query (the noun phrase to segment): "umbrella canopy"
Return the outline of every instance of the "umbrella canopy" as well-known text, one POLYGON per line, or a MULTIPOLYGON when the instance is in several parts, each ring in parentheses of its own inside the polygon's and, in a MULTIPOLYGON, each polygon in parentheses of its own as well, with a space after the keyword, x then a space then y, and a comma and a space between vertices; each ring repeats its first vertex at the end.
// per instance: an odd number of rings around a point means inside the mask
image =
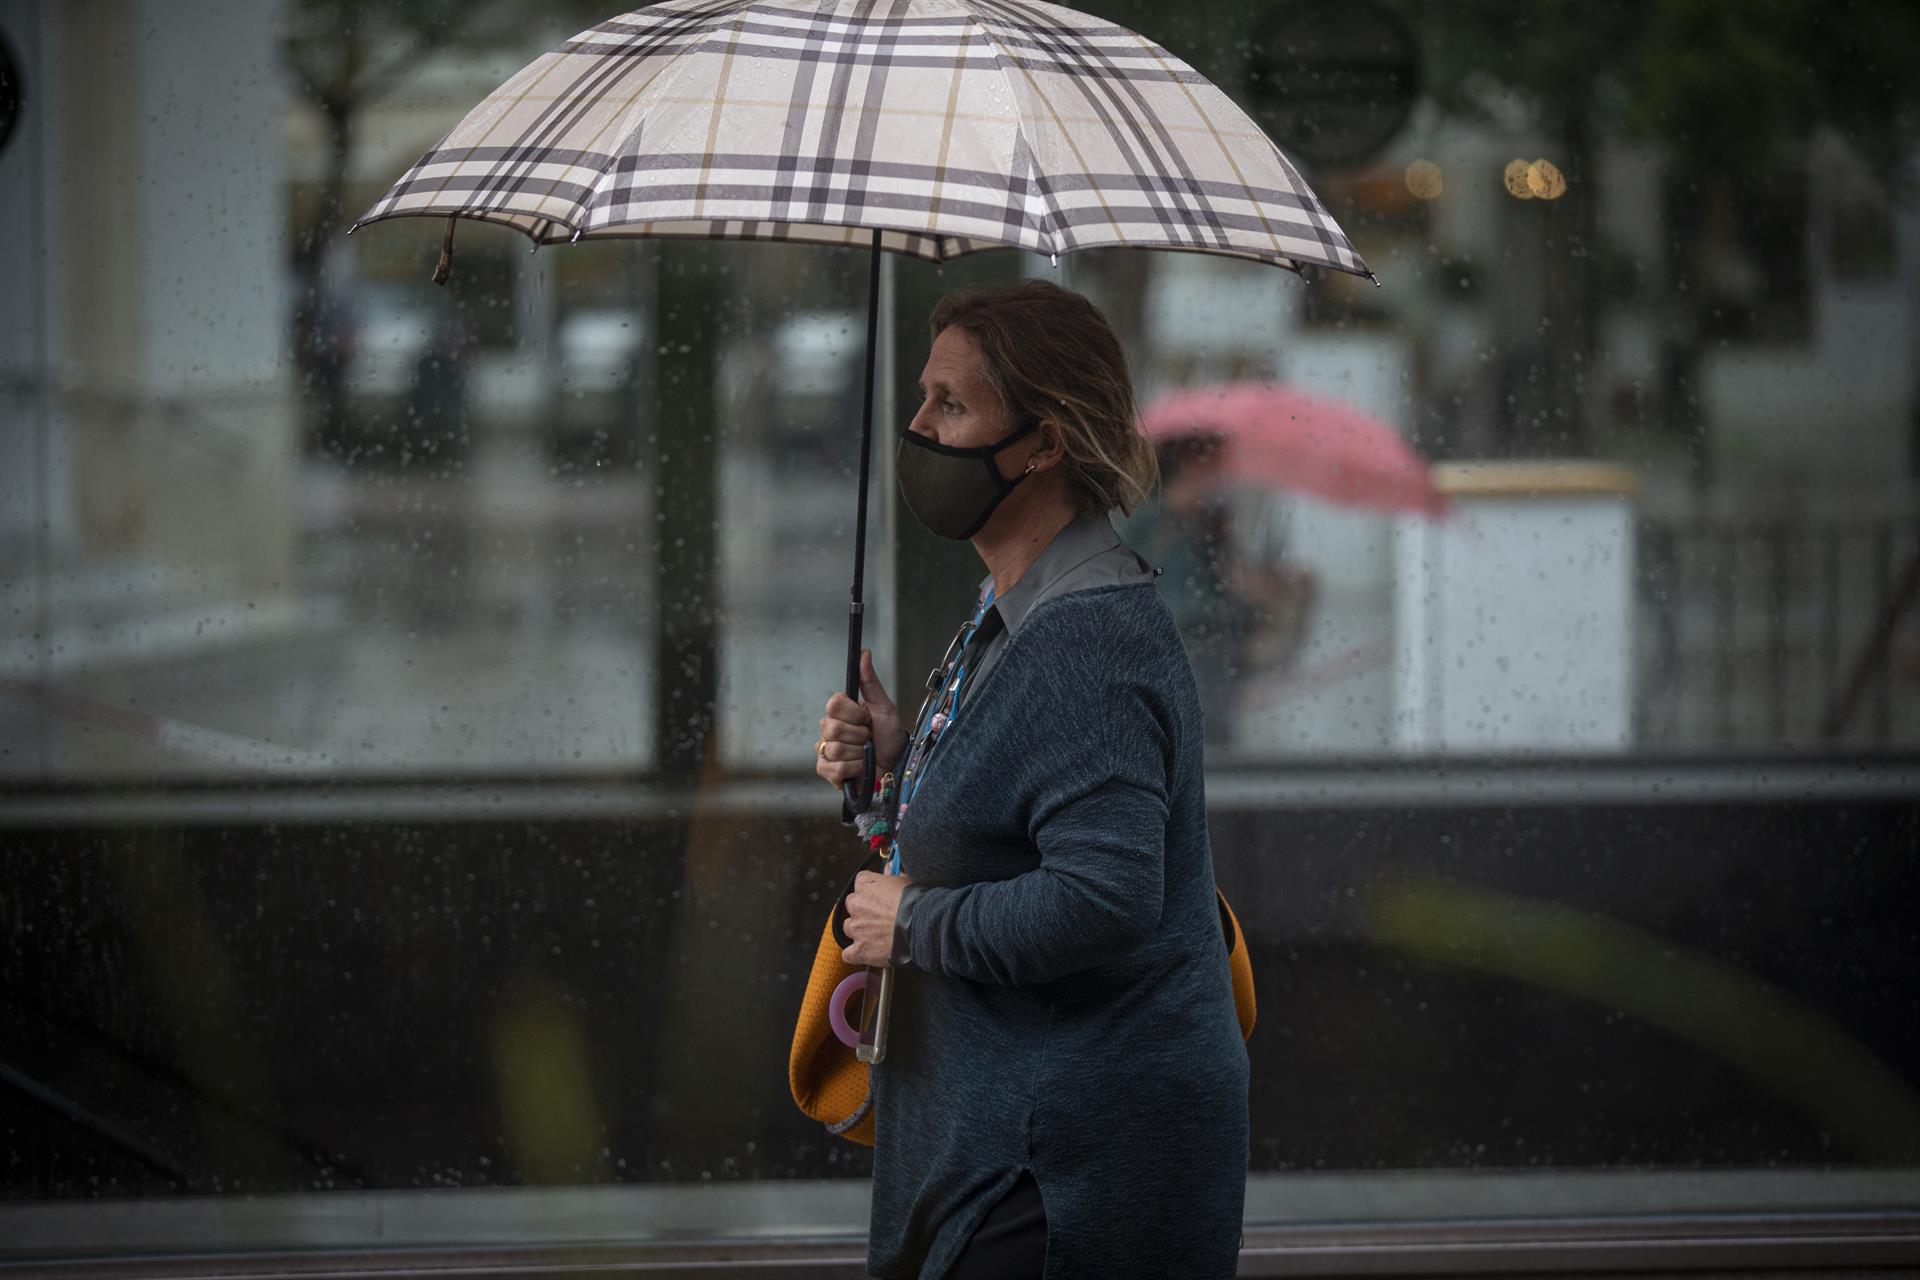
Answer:
POLYGON ((882 248, 937 261, 1000 245, 1051 254, 1111 245, 1204 251, 1253 258, 1296 270, 1309 263, 1371 277, 1370 270, 1291 164, 1227 95, 1158 45, 1105 19, 1031 0, 672 0, 598 24, 532 62, 479 104, 354 225, 405 215, 449 215, 505 224, 540 242, 609 236, 777 239, 866 247, 877 230, 882 248))
POLYGON ((1446 497, 1434 488, 1428 466, 1392 426, 1345 402, 1271 382, 1243 382, 1180 390, 1156 399, 1142 415, 1142 429, 1151 439, 1164 440, 1186 435, 1216 435, 1225 439, 1225 465, 1231 475, 1266 486, 1309 493, 1342 504, 1431 515, 1442 515, 1449 507, 1446 497))

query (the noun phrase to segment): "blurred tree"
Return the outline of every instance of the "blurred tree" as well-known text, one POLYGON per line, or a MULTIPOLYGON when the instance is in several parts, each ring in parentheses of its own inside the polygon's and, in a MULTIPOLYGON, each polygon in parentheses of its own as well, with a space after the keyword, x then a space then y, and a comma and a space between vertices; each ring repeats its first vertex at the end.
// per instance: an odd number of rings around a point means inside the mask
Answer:
POLYGON ((329 149, 310 217, 292 245, 296 295, 292 334, 296 366, 308 388, 319 431, 330 438, 342 425, 348 328, 325 272, 326 254, 343 228, 342 209, 357 119, 368 106, 388 93, 464 24, 477 18, 486 6, 463 5, 454 0, 399 0, 376 9, 357 0, 301 0, 289 8, 284 54, 296 88, 323 120, 329 149))
POLYGON ((1634 76, 1617 107, 1624 132, 1661 142, 1671 158, 1667 170, 1669 318, 1664 397, 1670 424, 1688 438, 1697 485, 1710 481, 1711 462, 1695 387, 1699 358, 1713 335, 1714 290, 1702 278, 1703 251, 1717 231, 1707 213, 1715 209, 1753 209, 1780 178, 1784 162, 1801 175, 1810 135, 1822 125, 1836 130, 1875 170, 1889 199, 1911 198, 1916 175, 1911 160, 1920 136, 1920 8, 1902 0, 1781 0, 1727 6, 1710 0, 1662 0, 1650 6, 1630 60, 1634 76))
POLYGON ((438 54, 479 48, 528 46, 529 59, 567 34, 614 15, 620 6, 600 0, 548 0, 534 24, 549 37, 530 45, 530 23, 523 7, 505 0, 298 0, 288 7, 283 52, 296 89, 323 120, 327 141, 326 160, 314 199, 292 246, 297 295, 293 326, 294 355, 323 431, 338 427, 344 397, 345 331, 325 277, 327 253, 345 229, 344 203, 359 116, 438 54))
MULTIPOLYGON (((1833 126, 1897 188, 1906 180, 1920 101, 1920 7, 1900 0, 1458 0, 1384 0, 1420 24, 1429 65, 1426 83, 1440 107, 1461 118, 1505 124, 1516 104, 1553 143, 1568 189, 1552 212, 1563 229, 1568 274, 1551 296, 1557 301, 1541 352, 1547 380, 1569 412, 1553 441, 1521 438, 1536 424, 1512 419, 1503 424, 1510 445, 1591 449, 1595 442, 1593 406, 1602 388, 1583 385, 1593 357, 1605 259, 1596 232, 1596 150, 1601 138, 1616 136, 1657 142, 1668 157, 1669 207, 1703 208, 1727 198, 1734 209, 1802 157, 1813 129, 1833 126)), ((1698 311, 1708 304, 1693 276, 1710 220, 1687 218, 1669 223, 1668 330, 1675 338, 1668 365, 1667 411, 1672 425, 1688 433, 1704 466, 1698 411, 1691 388, 1705 327, 1698 311)))

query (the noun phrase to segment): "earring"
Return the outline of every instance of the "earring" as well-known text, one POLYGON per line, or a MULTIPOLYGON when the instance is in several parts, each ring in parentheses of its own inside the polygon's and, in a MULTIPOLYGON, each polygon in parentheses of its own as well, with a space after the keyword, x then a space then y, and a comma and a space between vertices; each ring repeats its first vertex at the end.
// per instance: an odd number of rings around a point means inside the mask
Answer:
POLYGON ((1034 471, 1035 467, 1034 461, 1030 460, 1022 474, 1025 475, 1029 475, 1034 471))

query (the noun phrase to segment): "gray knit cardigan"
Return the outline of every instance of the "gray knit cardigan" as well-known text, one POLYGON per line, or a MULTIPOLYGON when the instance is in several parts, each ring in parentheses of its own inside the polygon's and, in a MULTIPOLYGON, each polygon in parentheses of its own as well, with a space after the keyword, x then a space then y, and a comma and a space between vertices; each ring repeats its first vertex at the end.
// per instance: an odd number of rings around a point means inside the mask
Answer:
POLYGON ((1206 828, 1200 713, 1191 669, 1169 612, 1150 583, 1070 591, 1035 604, 933 755, 902 828, 902 873, 928 886, 913 915, 910 966, 898 970, 887 1059, 872 1070, 876 1133, 869 1271, 885 1280, 943 1278, 991 1206, 1031 1169, 1047 1215, 1046 1280, 1233 1276, 1241 1233, 1248 1151, 1248 1062, 1234 1007, 1206 828))

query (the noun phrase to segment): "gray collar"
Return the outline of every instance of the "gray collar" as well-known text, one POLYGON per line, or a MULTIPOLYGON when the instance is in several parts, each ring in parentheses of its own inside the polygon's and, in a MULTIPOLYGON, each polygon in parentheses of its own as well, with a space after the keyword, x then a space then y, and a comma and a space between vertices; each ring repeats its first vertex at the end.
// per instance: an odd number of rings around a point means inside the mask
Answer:
MULTIPOLYGON (((1004 597, 995 603, 1010 638, 1018 629, 1036 604, 1052 595, 1081 587, 1133 581, 1150 581, 1153 575, 1134 554, 1124 548, 1121 537, 1107 515, 1080 515, 1061 529, 1004 597), (1102 564, 1091 563, 1107 556, 1102 564)), ((980 583, 983 595, 992 579, 989 573, 980 583)))

